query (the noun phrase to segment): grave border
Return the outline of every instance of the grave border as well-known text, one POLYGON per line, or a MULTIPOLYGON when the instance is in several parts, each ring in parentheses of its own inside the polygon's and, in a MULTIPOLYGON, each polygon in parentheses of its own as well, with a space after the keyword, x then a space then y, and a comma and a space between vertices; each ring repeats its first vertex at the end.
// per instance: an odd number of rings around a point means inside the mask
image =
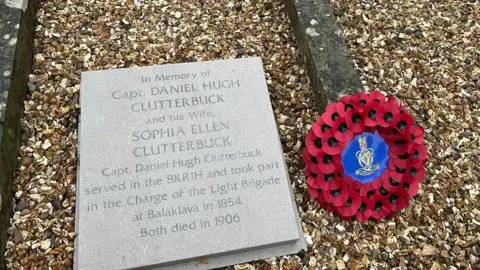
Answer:
MULTIPOLYGON (((37 12, 39 5, 39 0, 23 0, 23 9, 8 7, 5 1, 0 1, 0 27, 14 27, 18 24, 18 30, 16 34, 16 44, 12 45, 9 44, 4 46, 15 46, 14 51, 10 53, 7 50, 5 58, 8 63, 2 63, 2 71, 5 66, 10 73, 10 78, 5 80, 0 80, 0 94, 9 93, 5 101, 5 110, 1 112, 0 123, 0 269, 6 269, 5 257, 6 243, 8 240, 8 232, 13 211, 13 183, 17 167, 20 144, 21 132, 20 121, 23 115, 24 109, 23 103, 26 97, 28 77, 31 73, 33 63, 34 41, 35 28, 37 21, 37 12)), ((3 71, 0 76, 4 76, 3 71)))
POLYGON ((342 95, 353 94, 363 90, 362 82, 359 75, 356 70, 353 60, 349 56, 345 41, 341 35, 341 31, 337 24, 335 15, 328 0, 282 0, 285 6, 285 11, 289 18, 296 37, 298 46, 303 56, 304 61, 313 91, 317 100, 320 105, 320 111, 323 112, 328 104, 337 100, 342 95))

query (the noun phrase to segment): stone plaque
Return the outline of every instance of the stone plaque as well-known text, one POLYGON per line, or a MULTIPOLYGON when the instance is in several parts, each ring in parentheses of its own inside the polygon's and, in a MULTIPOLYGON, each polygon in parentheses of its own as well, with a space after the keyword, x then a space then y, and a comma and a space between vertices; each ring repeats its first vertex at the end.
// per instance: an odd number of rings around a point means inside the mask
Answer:
POLYGON ((76 269, 114 269, 147 268, 208 269, 273 256, 297 252, 304 247, 304 241, 291 191, 287 172, 266 85, 260 58, 241 59, 87 72, 82 74, 81 91, 80 163, 77 186, 77 232, 75 262, 76 269))

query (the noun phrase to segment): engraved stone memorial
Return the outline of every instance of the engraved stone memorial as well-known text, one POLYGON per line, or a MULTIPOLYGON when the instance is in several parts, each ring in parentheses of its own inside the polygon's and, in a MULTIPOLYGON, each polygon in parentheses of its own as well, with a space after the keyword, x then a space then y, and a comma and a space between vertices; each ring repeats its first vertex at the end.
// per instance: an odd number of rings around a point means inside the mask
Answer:
POLYGON ((81 116, 79 140, 80 160, 76 193, 77 197, 76 244, 74 267, 78 269, 208 269, 276 256, 296 253, 306 247, 291 190, 282 150, 272 110, 261 60, 257 58, 240 59, 86 72, 82 74, 81 91, 81 116))

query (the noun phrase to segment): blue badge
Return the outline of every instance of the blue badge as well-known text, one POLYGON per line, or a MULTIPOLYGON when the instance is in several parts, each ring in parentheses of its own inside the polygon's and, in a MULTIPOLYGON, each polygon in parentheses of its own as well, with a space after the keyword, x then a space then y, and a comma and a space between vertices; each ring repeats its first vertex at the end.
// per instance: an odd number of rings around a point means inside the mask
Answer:
POLYGON ((353 140, 348 143, 346 148, 342 151, 342 166, 343 164, 345 174, 364 184, 372 181, 381 176, 382 172, 388 167, 389 156, 388 155, 388 147, 384 140, 379 136, 377 132, 373 133, 365 132, 353 138, 353 140))

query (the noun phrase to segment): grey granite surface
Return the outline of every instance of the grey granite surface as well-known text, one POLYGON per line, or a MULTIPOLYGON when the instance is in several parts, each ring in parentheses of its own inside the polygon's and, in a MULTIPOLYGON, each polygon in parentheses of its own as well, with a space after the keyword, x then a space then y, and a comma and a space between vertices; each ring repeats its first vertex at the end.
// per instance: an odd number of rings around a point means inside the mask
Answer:
POLYGON ((81 94, 80 163, 77 184, 76 230, 77 234, 74 266, 78 269, 107 269, 156 268, 163 265, 167 269, 207 269, 274 256, 296 253, 304 247, 304 241, 292 195, 287 171, 260 58, 250 58, 89 72, 82 73, 81 94), (209 265, 197 263, 202 258, 209 258, 209 265))

